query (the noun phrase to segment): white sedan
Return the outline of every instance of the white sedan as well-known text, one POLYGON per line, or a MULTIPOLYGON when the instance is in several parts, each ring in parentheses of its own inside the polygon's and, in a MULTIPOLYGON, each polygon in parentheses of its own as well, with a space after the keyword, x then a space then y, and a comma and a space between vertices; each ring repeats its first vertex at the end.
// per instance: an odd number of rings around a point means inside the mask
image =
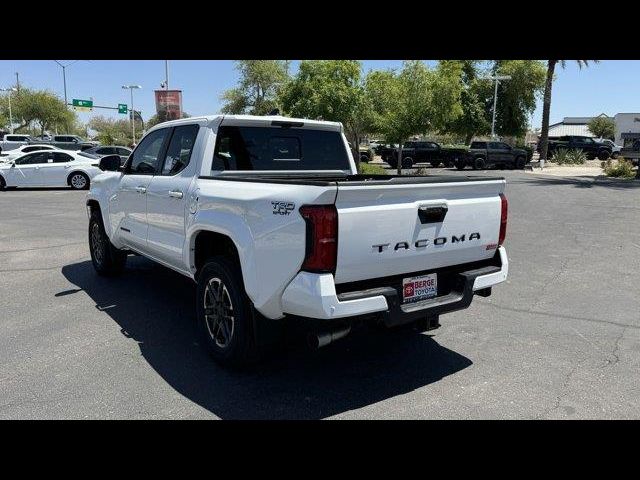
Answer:
POLYGON ((5 163, 14 159, 26 153, 38 151, 50 151, 59 150, 56 146, 50 145, 29 144, 27 145, 23 145, 15 149, 13 149, 5 153, 5 152, 0 153, 0 163, 5 163))
POLYGON ((103 171, 98 168, 99 158, 79 152, 54 150, 50 151, 44 151, 27 153, 5 163, 0 164, 0 189, 7 187, 60 187, 69 186, 74 189, 88 189, 92 178, 103 171))

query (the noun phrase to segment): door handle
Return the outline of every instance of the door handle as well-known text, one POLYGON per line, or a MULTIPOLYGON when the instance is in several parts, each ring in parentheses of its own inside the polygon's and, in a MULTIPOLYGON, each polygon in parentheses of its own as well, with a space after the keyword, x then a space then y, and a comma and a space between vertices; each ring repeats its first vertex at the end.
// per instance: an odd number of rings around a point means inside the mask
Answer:
POLYGON ((168 194, 170 197, 179 199, 183 198, 183 192, 179 190, 171 190, 173 191, 169 191, 168 194))
POLYGON ((135 186, 135 191, 141 194, 145 194, 147 189, 146 187, 142 186, 137 186, 136 188, 135 186))

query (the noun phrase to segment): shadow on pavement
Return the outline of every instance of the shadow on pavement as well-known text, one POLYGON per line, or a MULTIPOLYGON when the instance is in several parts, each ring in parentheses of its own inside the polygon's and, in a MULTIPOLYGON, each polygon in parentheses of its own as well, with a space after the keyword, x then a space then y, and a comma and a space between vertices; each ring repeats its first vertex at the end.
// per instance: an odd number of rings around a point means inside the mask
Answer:
POLYGON ((629 189, 640 188, 640 180, 624 180, 612 178, 594 178, 590 176, 561 177, 553 178, 549 176, 536 176, 530 175, 526 177, 520 177, 516 179, 510 180, 510 182, 526 183, 534 185, 572 185, 578 188, 591 188, 602 187, 612 189, 626 190, 629 189))
POLYGON ((198 344, 193 305, 195 286, 189 279, 140 257, 129 257, 127 271, 120 277, 113 280, 96 276, 90 260, 62 267, 63 275, 92 298, 98 309, 108 314, 120 327, 123 335, 138 342, 141 354, 163 379, 182 395, 223 419, 319 419, 367 406, 430 384, 470 366, 472 362, 467 358, 441 346, 429 336, 406 331, 394 332, 362 331, 314 353, 301 349, 289 349, 246 372, 227 371, 216 365, 198 344))

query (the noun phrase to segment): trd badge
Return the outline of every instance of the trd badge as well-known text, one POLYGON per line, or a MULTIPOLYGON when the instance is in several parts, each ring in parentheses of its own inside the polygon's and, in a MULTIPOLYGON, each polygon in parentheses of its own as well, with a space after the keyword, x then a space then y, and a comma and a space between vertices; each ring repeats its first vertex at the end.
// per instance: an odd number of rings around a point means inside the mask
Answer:
POLYGON ((295 203, 291 202, 279 201, 272 201, 273 213, 275 215, 289 215, 293 211, 295 207, 295 203))

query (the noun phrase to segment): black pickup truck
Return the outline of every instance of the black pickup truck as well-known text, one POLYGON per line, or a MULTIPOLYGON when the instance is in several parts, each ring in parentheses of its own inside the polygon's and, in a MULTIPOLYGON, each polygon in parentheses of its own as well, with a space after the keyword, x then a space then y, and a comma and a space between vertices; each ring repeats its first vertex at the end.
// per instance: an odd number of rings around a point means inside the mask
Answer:
MULTIPOLYGON (((430 163, 433 168, 437 167, 442 164, 446 166, 453 166, 460 159, 466 155, 466 149, 458 148, 449 148, 443 147, 436 142, 428 141, 409 141, 403 144, 402 153, 402 168, 413 168, 414 163, 430 163)), ((393 168, 397 168, 398 152, 397 148, 384 147, 380 153, 383 160, 393 168)))
POLYGON ((472 142, 465 158, 455 163, 457 170, 461 170, 470 165, 473 169, 482 169, 494 166, 502 168, 512 168, 523 169, 527 161, 527 150, 512 147, 504 142, 490 141, 476 141, 472 142))
MULTIPOLYGON (((612 149, 608 144, 595 141, 593 138, 585 136, 574 136, 562 136, 555 140, 549 139, 547 156, 551 159, 556 152, 561 149, 570 150, 582 150, 590 160, 597 158, 601 160, 607 160, 612 154, 612 149)), ((540 143, 536 150, 541 153, 540 143)))

